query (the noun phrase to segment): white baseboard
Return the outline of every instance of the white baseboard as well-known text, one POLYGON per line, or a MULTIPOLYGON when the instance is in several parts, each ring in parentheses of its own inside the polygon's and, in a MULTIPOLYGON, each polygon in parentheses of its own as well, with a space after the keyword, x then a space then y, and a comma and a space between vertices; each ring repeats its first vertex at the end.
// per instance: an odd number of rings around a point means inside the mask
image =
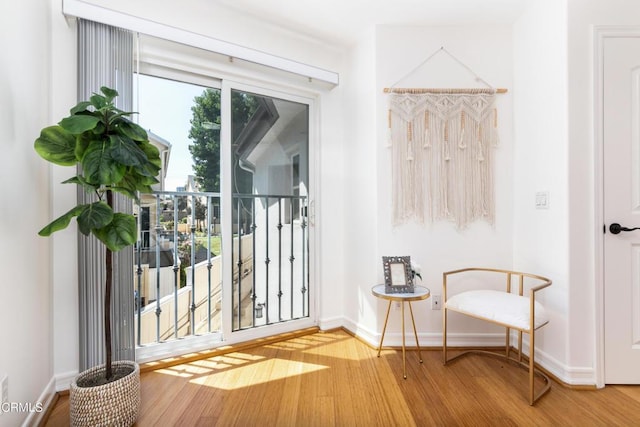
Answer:
MULTIPOLYGON (((596 375, 593 367, 573 367, 563 364, 545 352, 537 348, 535 362, 563 383, 570 385, 596 386, 596 375)), ((447 345, 451 347, 497 347, 504 346, 505 338, 504 333, 453 333, 449 332, 447 345)), ((341 326, 376 349, 380 342, 381 331, 375 331, 362 326, 348 318, 344 318, 341 326)), ((431 332, 429 333, 419 333, 418 338, 421 347, 437 347, 442 348, 442 332, 431 332)), ((387 331, 384 338, 383 347, 400 347, 402 343, 402 334, 396 331, 392 332, 387 331)), ((414 331, 410 330, 405 332, 405 342, 408 347, 415 347, 414 331)), ((523 351, 525 355, 529 353, 528 343, 526 340, 523 344, 523 351)))
POLYGON ((320 319, 318 323, 319 328, 324 331, 334 329, 340 328, 343 326, 344 322, 344 318, 340 316, 341 317, 336 317, 325 319, 320 319))
POLYGON ((58 374, 54 376, 55 382, 55 390, 56 392, 68 390, 70 389, 70 386, 74 379, 78 375, 79 371, 69 371, 64 373, 58 374))
POLYGON ((40 410, 36 410, 30 411, 22 425, 24 427, 40 425, 44 420, 44 415, 48 412, 49 408, 55 400, 54 398, 56 393, 55 385, 56 383, 54 376, 49 382, 37 400, 38 405, 35 406, 40 410))

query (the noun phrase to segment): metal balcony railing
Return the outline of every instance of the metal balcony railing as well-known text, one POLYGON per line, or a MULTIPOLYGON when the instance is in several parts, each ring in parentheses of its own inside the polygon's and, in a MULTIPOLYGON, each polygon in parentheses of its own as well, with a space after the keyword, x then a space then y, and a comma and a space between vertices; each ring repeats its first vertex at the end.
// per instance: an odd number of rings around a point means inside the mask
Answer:
POLYGON ((241 238, 234 240, 233 253, 234 273, 233 296, 234 315, 233 320, 233 330, 237 330, 287 321, 309 316, 309 278, 308 273, 309 245, 306 215, 307 211, 307 198, 303 196, 261 195, 234 195, 234 228, 240 232, 241 238))
POLYGON ((196 335, 221 331, 223 309, 232 310, 232 330, 246 329, 309 316, 308 268, 309 248, 306 216, 308 199, 304 196, 260 195, 233 195, 233 218, 229 232, 233 234, 231 250, 233 283, 228 287, 232 293, 232 307, 222 307, 223 280, 222 235, 225 231, 220 216, 221 197, 219 193, 157 192, 142 198, 139 211, 140 239, 135 250, 135 316, 136 338, 138 346, 196 335))

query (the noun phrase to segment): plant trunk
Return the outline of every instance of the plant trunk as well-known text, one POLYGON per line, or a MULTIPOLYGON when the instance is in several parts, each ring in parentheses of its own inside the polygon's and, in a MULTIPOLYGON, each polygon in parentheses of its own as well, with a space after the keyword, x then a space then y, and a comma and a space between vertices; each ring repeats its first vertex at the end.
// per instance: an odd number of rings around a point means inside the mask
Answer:
MULTIPOLYGON (((108 382, 113 377, 112 369, 112 358, 111 335, 111 294, 113 278, 113 254, 110 249, 106 248, 105 263, 106 275, 105 284, 104 307, 104 314, 105 352, 106 356, 105 365, 105 375, 108 382)), ((111 207, 113 207, 113 196, 111 191, 107 191, 107 204, 111 207)))

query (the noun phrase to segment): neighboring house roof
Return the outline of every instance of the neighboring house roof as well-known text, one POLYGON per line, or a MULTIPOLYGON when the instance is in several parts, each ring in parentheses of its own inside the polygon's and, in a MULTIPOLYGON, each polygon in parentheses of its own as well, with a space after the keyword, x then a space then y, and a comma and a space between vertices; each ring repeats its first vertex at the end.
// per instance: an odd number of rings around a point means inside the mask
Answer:
POLYGON ((258 107, 234 142, 235 151, 242 163, 252 169, 259 163, 263 155, 271 150, 273 145, 278 143, 284 146, 297 140, 296 135, 306 130, 308 125, 307 106, 296 102, 273 98, 258 97, 258 107))
POLYGON ((148 137, 150 141, 151 142, 159 148, 162 148, 170 150, 172 146, 170 142, 149 130, 147 130, 148 137))
MULTIPOLYGON (((170 142, 154 133, 150 130, 147 130, 149 140, 153 145, 157 147, 160 152, 162 160, 162 178, 166 177, 169 165, 170 156, 172 145, 170 142)), ((164 184, 162 187, 164 188, 164 184)))
POLYGON ((278 120, 280 116, 273 100, 269 98, 261 97, 257 97, 258 106, 234 142, 235 151, 239 158, 246 161, 251 153, 262 140, 269 131, 278 120))

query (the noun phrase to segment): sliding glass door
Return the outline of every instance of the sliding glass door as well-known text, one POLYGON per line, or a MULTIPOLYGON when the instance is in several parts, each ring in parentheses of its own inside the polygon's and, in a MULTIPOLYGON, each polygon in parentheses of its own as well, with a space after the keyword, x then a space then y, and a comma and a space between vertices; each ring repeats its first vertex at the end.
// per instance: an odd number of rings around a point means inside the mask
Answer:
POLYGON ((309 317, 309 238, 307 217, 309 194, 309 104, 237 89, 231 89, 230 181, 233 243, 232 248, 233 279, 232 292, 232 330, 238 330, 309 317))
POLYGON ((162 153, 162 178, 153 195, 143 195, 139 209, 140 238, 135 257, 135 323, 139 354, 163 354, 156 344, 173 348, 186 348, 183 340, 204 337, 201 342, 235 341, 273 334, 313 325, 309 217, 310 186, 310 122, 311 100, 224 82, 218 87, 208 87, 149 76, 139 75, 138 83, 140 123, 148 130, 149 137, 162 153))

